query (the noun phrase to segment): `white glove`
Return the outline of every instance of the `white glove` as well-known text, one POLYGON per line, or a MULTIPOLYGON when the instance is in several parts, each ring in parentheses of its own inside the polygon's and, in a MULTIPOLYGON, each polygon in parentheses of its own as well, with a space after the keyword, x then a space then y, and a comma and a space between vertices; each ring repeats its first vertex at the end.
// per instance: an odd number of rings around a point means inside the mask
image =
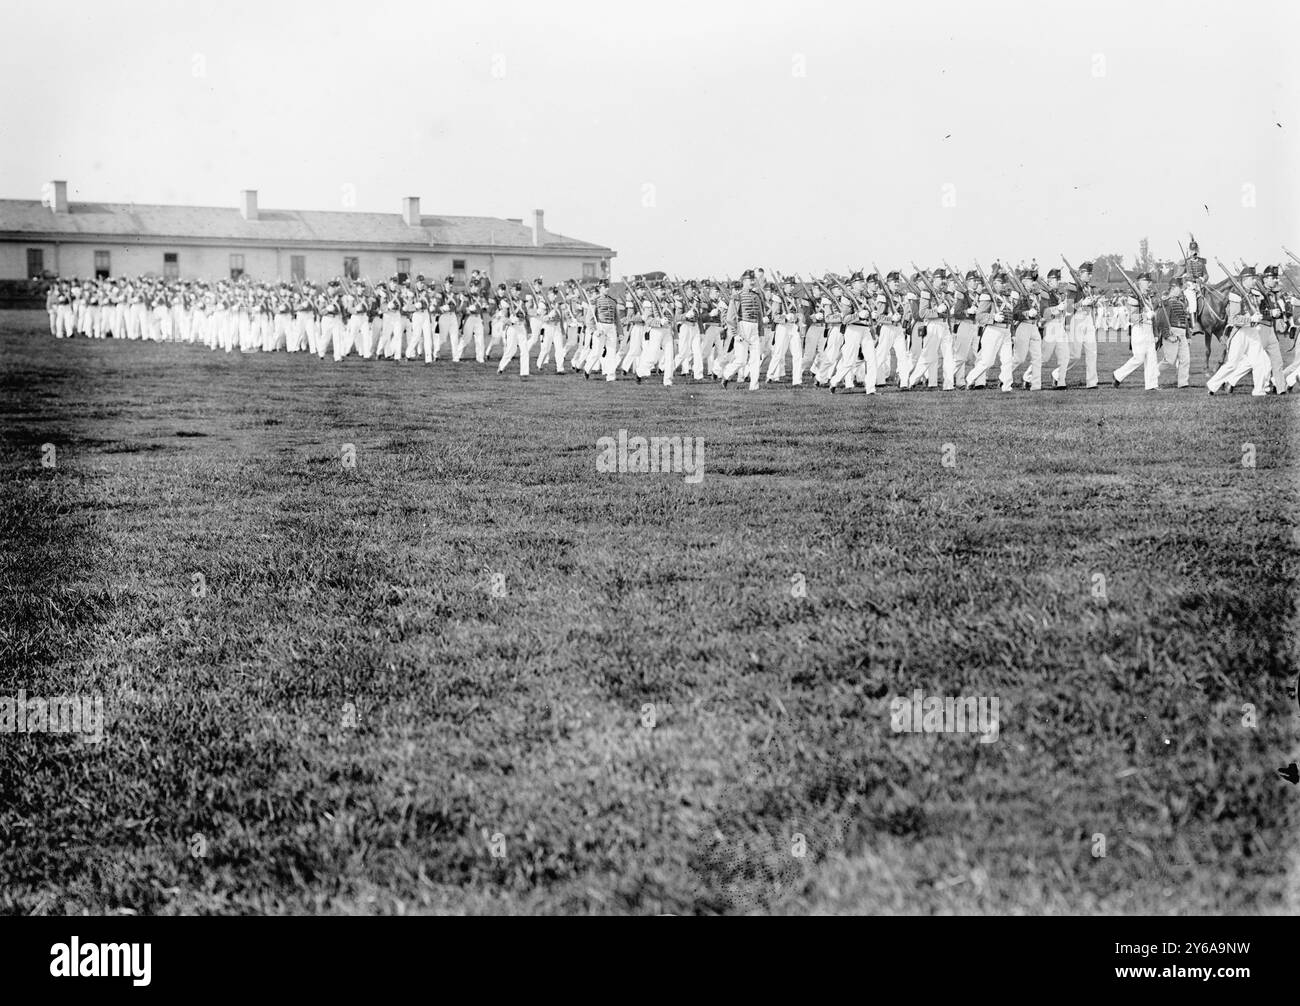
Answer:
POLYGON ((993 314, 994 321, 999 323, 1003 321, 1003 316, 1001 312, 993 314))

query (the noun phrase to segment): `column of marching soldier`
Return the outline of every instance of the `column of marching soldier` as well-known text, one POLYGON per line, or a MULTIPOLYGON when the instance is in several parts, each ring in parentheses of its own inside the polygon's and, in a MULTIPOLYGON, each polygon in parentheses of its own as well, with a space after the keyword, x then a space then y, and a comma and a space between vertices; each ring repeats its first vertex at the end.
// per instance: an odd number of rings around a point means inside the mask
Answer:
POLYGON ((619 298, 606 280, 590 284, 498 283, 475 271, 464 285, 397 276, 376 285, 361 281, 259 283, 247 278, 215 282, 148 278, 55 281, 47 299, 52 334, 199 343, 215 350, 308 352, 320 357, 435 361, 446 347, 455 362, 470 349, 481 364, 499 347, 499 374, 517 357, 521 378, 553 359, 555 371, 643 381, 656 372, 667 386, 678 376, 744 383, 756 391, 764 380, 802 386, 807 371, 813 384, 835 392, 860 386, 871 395, 891 381, 898 388, 981 388, 992 374, 1002 390, 1042 388, 1045 362, 1051 387, 1065 389, 1072 364, 1083 360, 1083 387, 1096 388, 1098 332, 1128 329, 1132 357, 1111 376, 1116 386, 1140 367, 1147 390, 1157 390, 1161 364, 1173 366, 1177 388, 1189 383, 1191 341, 1210 332, 1226 341, 1221 365, 1206 381, 1212 395, 1252 373, 1255 394, 1284 393, 1300 382, 1300 348, 1285 367, 1278 338, 1294 334, 1300 298, 1283 294, 1279 267, 1245 268, 1212 285, 1193 245, 1192 254, 1162 291, 1147 272, 1128 280, 1129 291, 1117 296, 1093 286, 1091 262, 1039 275, 1037 267, 957 273, 948 268, 804 280, 748 270, 739 281, 647 281, 626 283, 619 298))

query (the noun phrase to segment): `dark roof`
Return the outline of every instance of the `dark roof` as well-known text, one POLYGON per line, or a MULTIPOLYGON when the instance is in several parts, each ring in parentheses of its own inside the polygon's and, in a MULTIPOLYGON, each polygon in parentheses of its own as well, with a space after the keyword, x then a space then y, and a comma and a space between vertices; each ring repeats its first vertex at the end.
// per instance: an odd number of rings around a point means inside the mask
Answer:
MULTIPOLYGON (((534 248, 532 228, 514 220, 489 217, 421 215, 419 227, 408 227, 399 213, 261 209, 257 221, 245 221, 237 208, 80 202, 71 202, 67 213, 56 214, 39 200, 0 200, 0 233, 45 234, 110 238, 186 238, 242 244, 281 243, 316 243, 427 247, 495 246, 510 249, 534 248)), ((541 250, 612 253, 608 247, 545 231, 541 250)))

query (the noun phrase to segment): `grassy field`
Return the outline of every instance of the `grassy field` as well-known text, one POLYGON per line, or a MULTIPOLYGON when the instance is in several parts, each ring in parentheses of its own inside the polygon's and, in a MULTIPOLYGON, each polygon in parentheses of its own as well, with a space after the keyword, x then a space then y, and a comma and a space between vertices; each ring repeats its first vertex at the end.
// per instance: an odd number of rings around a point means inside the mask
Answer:
MULTIPOLYGON (((686 382, 669 389, 544 375, 523 383, 472 364, 323 363, 301 355, 228 356, 193 347, 51 339, 38 313, 2 314, 0 694, 103 696, 103 740, 52 734, 0 734, 0 911, 32 913, 487 912, 705 913, 1300 912, 1299 792, 1274 771, 1296 757, 1297 398, 1207 397, 1202 390, 848 395, 778 388, 756 395, 686 382), (595 442, 618 433, 704 438, 704 477, 597 473, 595 442), (894 732, 890 700, 915 693, 998 699, 998 738, 894 732)), ((1120 347, 1103 347, 1104 369, 1119 363, 1120 347)))

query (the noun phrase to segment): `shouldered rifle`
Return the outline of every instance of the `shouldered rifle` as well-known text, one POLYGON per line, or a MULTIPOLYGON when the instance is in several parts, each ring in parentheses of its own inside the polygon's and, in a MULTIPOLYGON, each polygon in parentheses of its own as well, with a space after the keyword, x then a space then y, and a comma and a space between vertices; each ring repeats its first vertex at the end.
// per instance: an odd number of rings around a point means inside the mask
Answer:
POLYGON ((1006 299, 997 293, 992 284, 987 274, 977 260, 974 264, 982 282, 990 297, 991 304, 997 313, 1007 313, 1009 309, 1006 299))
POLYGON ((1243 305, 1242 311, 1250 310, 1253 314, 1255 305, 1253 300, 1245 289, 1238 280, 1227 268, 1220 260, 1216 258, 1216 262, 1225 273, 1234 291, 1238 293, 1243 305))
POLYGON ((846 299, 861 313, 863 310, 861 303, 851 290, 844 286, 844 285, 834 273, 827 273, 828 277, 834 282, 835 286, 846 299))
POLYGON ((897 307, 896 303, 888 286, 886 275, 882 273, 878 266, 873 259, 872 266, 875 275, 879 278, 881 286, 886 298, 887 308, 890 314, 901 314, 897 307))
POLYGON ((949 309, 951 306, 945 296, 937 290, 929 274, 912 262, 913 267, 921 278, 922 282, 927 290, 930 294, 933 302, 940 303, 949 309))
POLYGON ((1123 279, 1135 298, 1137 298, 1141 306, 1146 310, 1151 311, 1153 309, 1148 298, 1140 292, 1133 280, 1129 277, 1126 271, 1121 268, 1120 272, 1123 279))
POLYGON ((788 313, 788 305, 782 290, 782 281, 779 273, 773 270, 772 274, 776 281, 775 288, 776 298, 780 305, 782 313, 788 313))

